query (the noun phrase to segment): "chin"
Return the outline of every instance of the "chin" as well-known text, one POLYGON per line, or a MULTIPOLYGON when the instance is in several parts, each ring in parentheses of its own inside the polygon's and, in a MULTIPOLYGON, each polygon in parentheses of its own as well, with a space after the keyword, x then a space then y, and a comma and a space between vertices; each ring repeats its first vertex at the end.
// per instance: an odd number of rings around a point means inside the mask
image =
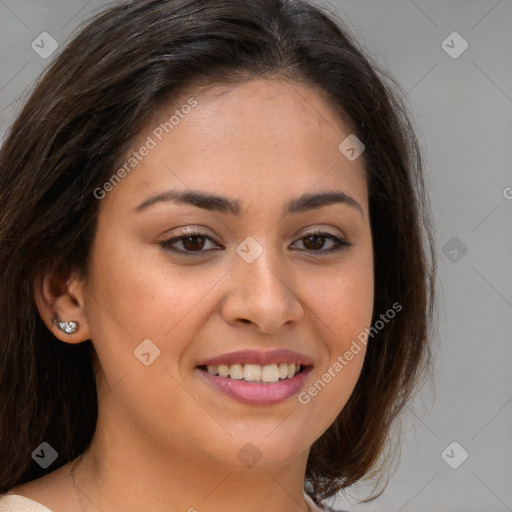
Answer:
POLYGON ((237 436, 216 444, 223 447, 222 453, 210 451, 210 456, 215 459, 218 463, 237 471, 255 468, 263 470, 273 469, 288 464, 302 454, 307 454, 314 440, 308 441, 302 437, 298 438, 288 435, 290 431, 276 435, 261 432, 257 435, 237 436))

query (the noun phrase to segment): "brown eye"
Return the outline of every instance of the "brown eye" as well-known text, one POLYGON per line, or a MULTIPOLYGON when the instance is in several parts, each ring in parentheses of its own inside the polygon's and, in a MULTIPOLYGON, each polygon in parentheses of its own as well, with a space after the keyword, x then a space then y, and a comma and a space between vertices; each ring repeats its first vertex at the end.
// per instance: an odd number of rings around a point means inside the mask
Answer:
POLYGON ((187 232, 184 234, 164 241, 159 244, 162 248, 175 252, 182 253, 189 255, 199 254, 207 252, 212 249, 203 250, 207 242, 215 243, 213 239, 204 233, 198 232, 187 232), (174 247, 179 241, 182 245, 183 249, 174 247))
MULTIPOLYGON (((213 249, 204 249, 207 242, 216 243, 213 239, 205 233, 197 232, 186 232, 180 236, 174 237, 159 244, 164 249, 177 253, 193 256, 208 252, 213 249), (180 242, 183 248, 177 248, 175 245, 180 242)), ((314 232, 306 235, 299 240, 303 242, 306 252, 322 255, 339 251, 352 246, 353 244, 327 232, 314 232), (322 248, 329 240, 334 246, 327 249, 322 248)))
POLYGON ((316 254, 326 254, 339 251, 352 246, 353 244, 338 237, 330 233, 324 232, 314 232, 308 234, 301 238, 303 242, 304 247, 306 247, 307 251, 316 254), (334 247, 327 249, 322 248, 327 241, 330 241, 334 243, 334 247))
POLYGON ((186 237, 182 237, 182 243, 186 250, 194 251, 197 250, 201 250, 203 247, 205 243, 206 237, 200 236, 190 236, 186 237))
POLYGON ((316 251, 317 250, 321 250, 327 238, 319 235, 309 235, 303 238, 305 247, 312 250, 316 251))

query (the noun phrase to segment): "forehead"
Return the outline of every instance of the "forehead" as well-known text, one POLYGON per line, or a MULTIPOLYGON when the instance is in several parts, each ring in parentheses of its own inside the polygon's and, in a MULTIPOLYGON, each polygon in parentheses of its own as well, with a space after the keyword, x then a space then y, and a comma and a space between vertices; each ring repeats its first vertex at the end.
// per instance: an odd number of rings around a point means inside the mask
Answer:
POLYGON ((239 198, 250 203, 263 200, 262 193, 267 201, 285 201, 283 194, 295 197, 315 187, 323 188, 344 187, 347 192, 357 196, 363 204, 366 200, 366 182, 363 159, 349 161, 337 148, 350 133, 350 129, 318 89, 300 83, 258 79, 238 84, 201 86, 193 87, 156 113, 137 137, 128 156, 145 146, 151 147, 107 197, 107 201, 125 201, 138 204, 149 194, 160 192, 167 188, 199 189, 239 198))

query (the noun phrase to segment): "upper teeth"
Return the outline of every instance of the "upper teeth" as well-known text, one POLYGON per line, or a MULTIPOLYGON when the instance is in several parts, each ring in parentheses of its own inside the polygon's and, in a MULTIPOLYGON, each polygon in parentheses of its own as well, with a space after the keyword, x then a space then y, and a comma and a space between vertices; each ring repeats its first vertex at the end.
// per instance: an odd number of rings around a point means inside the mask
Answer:
POLYGON ((233 379, 243 379, 247 381, 254 382, 260 381, 269 383, 276 382, 280 379, 291 378, 300 370, 300 365, 293 363, 282 363, 278 364, 272 364, 266 365, 250 364, 216 365, 211 365, 207 366, 207 372, 213 375, 218 375, 222 377, 229 377, 233 379))

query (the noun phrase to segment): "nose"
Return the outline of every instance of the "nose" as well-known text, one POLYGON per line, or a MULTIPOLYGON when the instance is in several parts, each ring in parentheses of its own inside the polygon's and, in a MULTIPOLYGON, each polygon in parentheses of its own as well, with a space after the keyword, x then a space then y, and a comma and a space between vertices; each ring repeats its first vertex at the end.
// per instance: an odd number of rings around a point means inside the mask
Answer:
POLYGON ((302 320, 304 312, 298 293, 296 279, 284 259, 278 255, 272 255, 270 250, 264 249, 262 253, 250 264, 236 254, 233 270, 231 274, 231 286, 223 302, 222 315, 226 322, 238 327, 242 324, 250 324, 260 332, 266 334, 272 334, 284 329, 290 329, 302 320))

